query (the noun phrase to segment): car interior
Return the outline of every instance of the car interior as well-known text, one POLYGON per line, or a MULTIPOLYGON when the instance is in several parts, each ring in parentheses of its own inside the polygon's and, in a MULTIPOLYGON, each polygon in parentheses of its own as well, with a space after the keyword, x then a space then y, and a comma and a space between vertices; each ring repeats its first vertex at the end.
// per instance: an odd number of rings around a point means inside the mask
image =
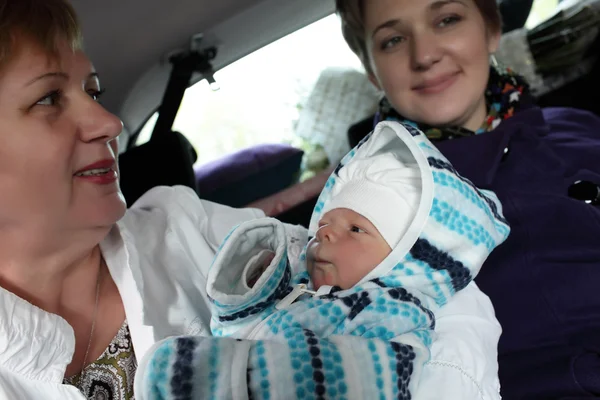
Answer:
MULTIPOLYGON (((129 206, 150 188, 161 185, 185 185, 194 189, 201 198, 236 207, 256 207, 285 222, 307 225, 317 197, 334 165, 373 128, 373 116, 381 96, 368 81, 357 59, 344 44, 332 0, 222 0, 218 2, 203 0, 142 0, 92 2, 75 0, 74 4, 82 21, 86 49, 108 91, 103 99, 104 106, 122 119, 125 126, 120 138, 121 186, 129 206)), ((598 0, 498 0, 503 19, 503 37, 498 59, 528 78, 537 101, 541 106, 571 106, 600 113, 600 91, 588 89, 600 85, 598 25, 598 0)))
MULTIPOLYGON (((93 62, 106 92, 101 103, 123 121, 124 128, 119 138, 120 185, 129 207, 152 187, 182 185, 192 188, 200 198, 235 207, 254 207, 282 221, 307 227, 318 197, 338 162, 374 128, 374 118, 383 95, 370 83, 359 61, 344 42, 333 0, 105 0, 101 1, 71 0, 82 21, 85 51, 93 62)), ((503 33, 497 60, 526 77, 536 102, 543 107, 574 107, 600 114, 600 0, 498 0, 503 20, 503 33)), ((568 195, 598 204, 598 188, 577 186, 568 195)))

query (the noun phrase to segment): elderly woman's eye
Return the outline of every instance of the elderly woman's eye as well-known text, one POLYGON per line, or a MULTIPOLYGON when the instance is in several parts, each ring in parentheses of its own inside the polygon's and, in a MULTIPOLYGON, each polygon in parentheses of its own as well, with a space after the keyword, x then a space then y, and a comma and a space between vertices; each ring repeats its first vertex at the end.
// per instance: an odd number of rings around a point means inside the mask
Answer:
POLYGON ((98 102, 100 101, 100 97, 105 93, 105 89, 101 89, 103 90, 88 90, 87 92, 90 97, 94 100, 98 102))
POLYGON ((460 21, 462 19, 458 16, 454 15, 453 16, 449 16, 442 19, 438 24, 438 26, 442 28, 445 27, 452 25, 460 21))
POLYGON ((54 106, 59 102, 62 95, 62 91, 58 90, 55 90, 47 94, 36 102, 35 105, 48 106, 54 106))
POLYGON ((390 39, 383 41, 381 45, 381 49, 384 50, 389 49, 405 41, 405 38, 401 36, 395 36, 390 39))

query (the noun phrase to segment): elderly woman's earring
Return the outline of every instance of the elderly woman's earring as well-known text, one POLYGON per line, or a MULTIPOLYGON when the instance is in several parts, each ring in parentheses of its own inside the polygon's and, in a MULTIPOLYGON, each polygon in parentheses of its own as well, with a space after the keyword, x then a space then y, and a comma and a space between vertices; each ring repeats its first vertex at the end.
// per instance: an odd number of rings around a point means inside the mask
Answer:
POLYGON ((495 56, 495 54, 491 53, 493 54, 490 54, 489 58, 491 66, 498 70, 500 69, 500 66, 495 56))

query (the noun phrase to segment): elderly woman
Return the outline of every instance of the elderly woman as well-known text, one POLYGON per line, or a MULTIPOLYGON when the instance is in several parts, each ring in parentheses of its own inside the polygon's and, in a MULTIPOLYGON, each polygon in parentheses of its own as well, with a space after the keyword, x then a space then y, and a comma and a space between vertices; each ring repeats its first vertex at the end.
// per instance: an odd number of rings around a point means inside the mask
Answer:
POLYGON ((117 138, 122 128, 121 121, 98 104, 102 91, 98 75, 82 51, 77 19, 71 6, 63 0, 2 0, 0 4, 0 383, 0 399, 131 399, 137 354, 142 354, 154 341, 170 334, 197 331, 209 314, 202 297, 204 288, 201 266, 209 263, 218 244, 233 224, 262 215, 254 210, 236 210, 200 201, 195 194, 183 189, 160 189, 148 194, 134 209, 128 212, 118 184, 117 138))
POLYGON ((503 330, 499 345, 500 380, 504 397, 511 399, 596 397, 600 394, 600 293, 597 286, 600 279, 600 119, 593 114, 573 109, 540 109, 534 105, 523 79, 508 70, 489 66, 500 39, 501 23, 495 0, 337 0, 337 9, 341 17, 344 35, 352 50, 359 56, 372 82, 386 94, 377 119, 401 120, 416 125, 430 137, 461 174, 480 187, 490 189, 498 194, 512 228, 508 241, 488 259, 476 280, 484 292, 490 296, 503 330))
MULTIPOLYGON (((264 352, 281 355, 282 359, 300 344, 304 350, 300 359, 313 358, 304 371, 324 384, 306 386, 313 394, 336 393, 343 398, 357 373, 368 386, 350 388, 362 398, 376 398, 389 393, 399 395, 398 386, 404 377, 403 366, 394 355, 402 350, 389 343, 346 337, 317 341, 309 336, 294 344, 238 341, 208 337, 209 313, 205 288, 207 271, 220 242, 235 224, 264 215, 256 210, 237 210, 199 200, 190 190, 182 188, 156 188, 127 210, 118 183, 116 139, 123 125, 97 102, 103 90, 97 73, 83 52, 76 15, 66 0, 0 0, 0 399, 122 400, 143 397, 144 393, 133 393, 133 380, 144 382, 146 368, 161 368, 161 341, 173 335, 206 335, 178 342, 177 353, 189 362, 194 354, 199 366, 223 370, 235 382, 226 398, 267 397, 270 391, 264 380, 264 352), (359 368, 355 360, 363 360, 373 346, 387 349, 386 360, 374 358, 359 368), (148 362, 136 367, 143 356, 148 362)), ((432 383, 413 396, 422 399, 454 398, 471 399, 498 397, 496 347, 500 331, 488 298, 472 283, 436 314, 436 339, 431 348, 432 358, 421 375, 432 383)), ((292 375, 289 360, 273 367, 275 379, 288 396, 301 395, 301 377, 292 375)), ((177 364, 171 372, 170 386, 181 399, 193 388, 186 365, 177 364)), ((306 230, 286 225, 290 254, 298 254, 306 242, 306 230)), ((210 391, 213 372, 207 371, 208 384, 201 389, 210 391)), ((149 393, 149 398, 161 395, 159 390, 149 393)))

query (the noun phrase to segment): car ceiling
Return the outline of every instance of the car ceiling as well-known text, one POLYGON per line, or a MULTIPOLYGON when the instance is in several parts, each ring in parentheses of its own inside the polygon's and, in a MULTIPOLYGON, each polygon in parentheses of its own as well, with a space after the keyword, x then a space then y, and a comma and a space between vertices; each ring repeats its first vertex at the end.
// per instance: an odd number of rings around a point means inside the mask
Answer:
MULTIPOLYGON (((212 65, 217 70, 261 47, 333 12, 334 0, 104 0, 100 1, 72 0, 83 26, 85 49, 100 75, 107 92, 104 98, 104 105, 123 119, 127 131, 135 132, 160 104, 170 71, 170 65, 166 60, 174 51, 187 48, 192 35, 201 32, 205 34, 206 45, 218 45, 218 54, 212 65)), ((196 75, 195 80, 202 79, 196 75)))

